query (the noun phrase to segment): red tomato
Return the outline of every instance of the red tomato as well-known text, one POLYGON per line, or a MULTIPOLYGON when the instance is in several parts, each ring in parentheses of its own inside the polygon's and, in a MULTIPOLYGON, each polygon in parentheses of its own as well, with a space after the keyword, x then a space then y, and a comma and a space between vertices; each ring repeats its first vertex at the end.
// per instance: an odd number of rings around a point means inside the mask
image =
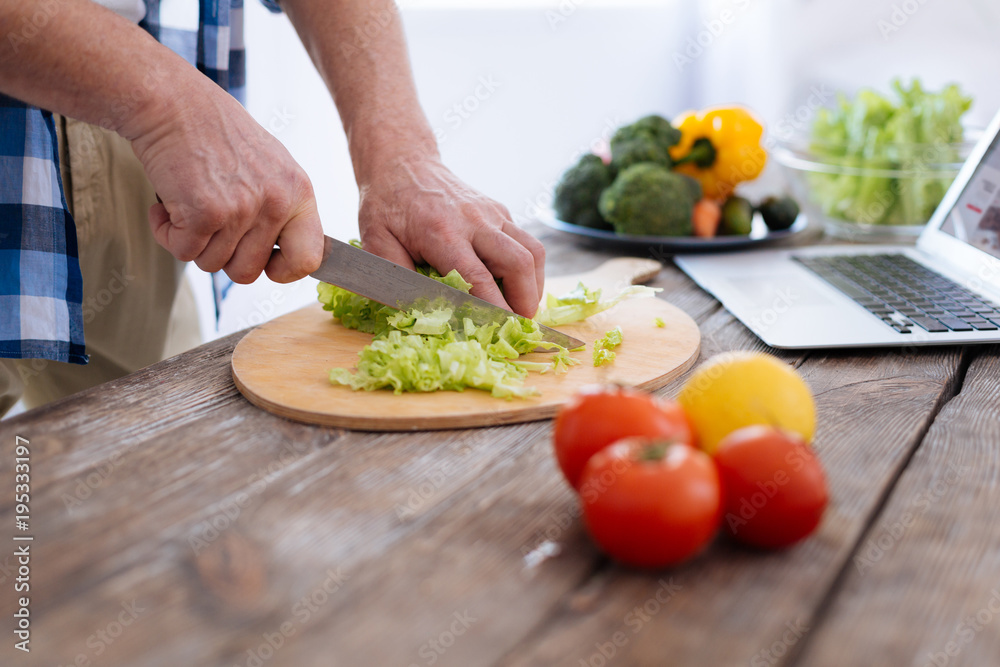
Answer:
POLYGON ((601 449, 623 438, 631 436, 644 436, 693 445, 692 429, 686 416, 678 404, 663 400, 638 390, 614 386, 592 386, 584 389, 566 404, 556 416, 554 428, 554 447, 557 460, 566 479, 572 487, 578 488, 581 474, 588 460, 601 449))
POLYGON ((594 541, 610 556, 628 565, 655 568, 676 564, 701 551, 714 535, 719 525, 722 505, 720 484, 717 469, 708 455, 686 444, 675 444, 648 438, 626 438, 604 449, 592 457, 585 467, 581 480, 580 492, 585 522, 594 541))
POLYGON ((729 531, 738 541, 758 547, 779 548, 793 544, 812 533, 818 525, 828 501, 828 488, 822 467, 812 450, 798 434, 765 426, 749 426, 733 432, 721 441, 715 456, 725 495, 725 515, 723 520, 729 531))

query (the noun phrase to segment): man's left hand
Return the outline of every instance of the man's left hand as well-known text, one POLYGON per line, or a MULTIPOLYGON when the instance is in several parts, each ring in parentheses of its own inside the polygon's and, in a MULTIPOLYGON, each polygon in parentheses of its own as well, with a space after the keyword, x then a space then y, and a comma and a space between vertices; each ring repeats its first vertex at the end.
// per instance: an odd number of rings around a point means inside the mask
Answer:
POLYGON ((527 317, 534 316, 543 293, 545 252, 541 243, 514 223, 507 208, 473 189, 458 179, 436 158, 421 157, 413 159, 401 159, 377 172, 378 176, 361 183, 359 221, 362 243, 365 249, 409 268, 416 263, 425 263, 445 274, 455 268, 472 286, 471 294, 527 317), (494 278, 502 279, 503 293, 497 287, 494 278))

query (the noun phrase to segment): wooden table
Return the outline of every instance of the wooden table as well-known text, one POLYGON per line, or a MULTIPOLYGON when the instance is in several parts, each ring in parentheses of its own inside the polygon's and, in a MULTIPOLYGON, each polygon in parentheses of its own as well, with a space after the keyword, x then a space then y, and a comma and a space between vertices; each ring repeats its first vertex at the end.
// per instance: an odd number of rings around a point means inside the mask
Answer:
MULTIPOLYGON (((998 665, 1000 652, 1000 347, 776 353, 800 370, 816 394, 820 420, 815 445, 829 474, 833 500, 818 534, 793 549, 760 554, 718 540, 705 554, 684 566, 660 572, 637 572, 612 564, 594 549, 582 529, 577 502, 553 465, 549 421, 474 430, 381 434, 313 427, 283 420, 253 407, 234 389, 228 363, 240 332, 51 406, 0 422, 3 542, 0 556, 1 665, 217 666, 566 665, 998 665), (31 654, 13 650, 16 571, 14 513, 11 490, 16 435, 31 441, 31 654)), ((694 316, 703 330, 703 358, 730 349, 762 349, 762 343, 671 265, 656 280, 665 297, 694 316)), ((553 232, 545 236, 552 272, 589 269, 608 256, 571 246, 553 232)))

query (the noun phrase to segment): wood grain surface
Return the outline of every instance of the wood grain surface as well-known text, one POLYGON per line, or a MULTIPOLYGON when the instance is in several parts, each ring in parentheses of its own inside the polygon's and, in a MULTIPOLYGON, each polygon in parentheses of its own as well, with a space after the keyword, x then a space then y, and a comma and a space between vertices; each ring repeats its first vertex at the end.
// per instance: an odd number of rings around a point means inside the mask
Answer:
MULTIPOLYGON (((278 415, 305 422, 364 430, 397 431, 468 427, 539 420, 550 417, 582 387, 602 381, 655 390, 684 372, 696 360, 700 339, 697 325, 685 312, 661 299, 640 298, 625 301, 584 321, 559 327, 562 331, 585 342, 587 347, 570 355, 579 362, 566 373, 529 373, 524 384, 538 390, 539 395, 521 399, 500 400, 483 391, 443 392, 394 394, 389 390, 367 392, 329 384, 329 368, 354 368, 359 352, 373 337, 342 326, 317 304, 277 318, 249 333, 237 346, 233 354, 232 371, 235 384, 252 403, 278 415), (614 363, 595 368, 592 362, 592 343, 617 325, 623 330, 623 343, 617 348, 614 363), (664 327, 655 326, 656 317, 666 323, 664 327)), ((610 296, 633 284, 648 281, 660 271, 660 263, 646 259, 618 258, 588 272, 550 280, 547 289, 558 296, 572 289, 579 281, 610 296)), ((524 356, 523 360, 545 362, 547 354, 535 353, 524 356)))
MULTIPOLYGON (((15 435, 31 442, 31 654, 13 650, 13 501, 8 491, 0 497, 0 521, 7 546, 0 553, 0 666, 251 667, 566 665, 752 665, 994 665, 1000 650, 998 556, 1000 346, 775 354, 798 369, 815 392, 819 419, 815 447, 829 475, 832 502, 817 535, 781 553, 745 550, 719 538, 700 558, 676 568, 648 573, 621 567, 602 557, 583 532, 577 502, 552 462, 550 421, 415 433, 371 433, 295 423, 249 405, 232 384, 229 360, 242 332, 84 393, 0 423, 0 480, 12 480, 15 435)), ((759 341, 679 272, 668 266, 652 283, 702 326, 701 359, 729 349, 763 349, 759 341)), ((609 255, 565 245, 556 233, 543 233, 551 267, 574 275, 600 265, 609 255)), ((675 395, 683 375, 657 392, 675 395)))

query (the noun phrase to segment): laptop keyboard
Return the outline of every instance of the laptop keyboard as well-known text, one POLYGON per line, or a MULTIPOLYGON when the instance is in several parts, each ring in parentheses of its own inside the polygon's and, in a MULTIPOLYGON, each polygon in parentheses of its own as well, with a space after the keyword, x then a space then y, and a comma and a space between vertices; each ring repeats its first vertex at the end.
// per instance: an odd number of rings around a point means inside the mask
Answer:
POLYGON ((841 255, 792 258, 837 288, 899 333, 908 334, 917 328, 933 333, 953 331, 990 331, 1000 329, 1000 306, 977 295, 949 279, 900 254, 879 254, 875 255, 841 255))

